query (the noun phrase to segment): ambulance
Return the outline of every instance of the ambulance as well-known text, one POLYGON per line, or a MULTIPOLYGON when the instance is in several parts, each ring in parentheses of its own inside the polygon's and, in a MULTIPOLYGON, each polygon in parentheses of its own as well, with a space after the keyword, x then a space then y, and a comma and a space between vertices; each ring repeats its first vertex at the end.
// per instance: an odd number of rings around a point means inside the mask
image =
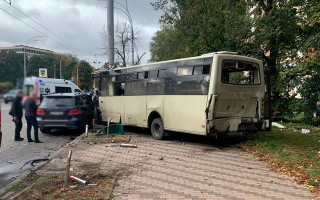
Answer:
POLYGON ((39 105, 43 97, 44 96, 52 94, 63 93, 70 93, 77 94, 82 93, 82 90, 76 85, 71 81, 62 79, 43 78, 33 77, 26 77, 24 81, 24 91, 25 95, 24 99, 28 98, 31 92, 35 92, 37 96, 37 104, 39 105))

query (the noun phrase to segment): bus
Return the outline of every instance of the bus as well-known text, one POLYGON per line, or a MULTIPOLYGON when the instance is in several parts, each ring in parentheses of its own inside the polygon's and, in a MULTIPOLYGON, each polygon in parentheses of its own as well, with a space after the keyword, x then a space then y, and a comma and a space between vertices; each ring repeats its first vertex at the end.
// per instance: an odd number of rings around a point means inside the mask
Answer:
POLYGON ((243 136, 247 133, 262 129, 265 123, 264 118, 264 99, 265 91, 263 66, 260 60, 229 52, 208 53, 201 56, 167 61, 122 68, 118 67, 110 70, 102 70, 93 74, 93 86, 100 91, 99 104, 102 121, 107 121, 111 118, 111 122, 125 125, 149 128, 153 137, 160 140, 166 136, 166 131, 179 132, 222 138, 228 136, 243 136))
POLYGON ((43 78, 33 77, 26 77, 24 81, 24 86, 23 88, 25 95, 24 99, 28 98, 31 92, 35 92, 37 96, 37 104, 39 105, 41 100, 43 96, 58 93, 82 93, 82 90, 76 85, 71 81, 61 79, 43 78))

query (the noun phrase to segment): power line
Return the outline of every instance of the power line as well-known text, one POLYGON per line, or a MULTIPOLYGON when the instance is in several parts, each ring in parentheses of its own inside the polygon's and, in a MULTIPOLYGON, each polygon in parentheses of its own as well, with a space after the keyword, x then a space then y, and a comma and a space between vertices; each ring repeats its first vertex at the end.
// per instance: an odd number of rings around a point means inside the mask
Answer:
MULTIPOLYGON (((28 15, 26 14, 22 11, 13 5, 8 3, 8 1, 7 3, 11 6, 16 10, 34 22, 52 34, 56 37, 63 41, 64 42, 68 44, 73 48, 82 54, 85 54, 78 49, 72 45, 72 44, 65 40, 61 37, 52 31, 48 28, 39 23, 39 22, 28 15)), ((5 0, 4 1, 6 2, 5 0)))
POLYGON ((76 53, 76 52, 70 49, 61 43, 52 38, 44 33, 33 27, 20 19, 8 12, 2 8, 0 8, 0 10, 1 10, 17 20, 29 27, 35 31, 38 32, 44 36, 48 37, 49 38, 53 41, 57 43, 65 48, 69 50, 71 50, 71 52, 76 53))
POLYGON ((86 31, 85 36, 82 42, 81 41, 80 50, 82 46, 85 41, 86 41, 88 33, 91 27, 93 20, 95 16, 96 12, 99 2, 99 0, 97 0, 97 1, 94 12, 91 19, 90 23, 86 31))

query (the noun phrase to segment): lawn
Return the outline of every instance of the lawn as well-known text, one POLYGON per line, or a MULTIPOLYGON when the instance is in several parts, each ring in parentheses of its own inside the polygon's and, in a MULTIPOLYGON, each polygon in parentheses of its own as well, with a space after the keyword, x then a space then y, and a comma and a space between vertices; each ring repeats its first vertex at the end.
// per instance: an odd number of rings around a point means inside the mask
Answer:
POLYGON ((273 170, 287 174, 300 184, 302 184, 313 192, 319 194, 320 192, 320 156, 318 153, 320 150, 320 130, 319 128, 290 123, 291 124, 283 124, 288 128, 282 129, 273 128, 273 131, 269 132, 260 132, 253 134, 248 137, 249 140, 240 145, 241 147, 258 159, 267 162, 273 170), (301 128, 309 128, 312 132, 309 134, 301 134, 301 128))

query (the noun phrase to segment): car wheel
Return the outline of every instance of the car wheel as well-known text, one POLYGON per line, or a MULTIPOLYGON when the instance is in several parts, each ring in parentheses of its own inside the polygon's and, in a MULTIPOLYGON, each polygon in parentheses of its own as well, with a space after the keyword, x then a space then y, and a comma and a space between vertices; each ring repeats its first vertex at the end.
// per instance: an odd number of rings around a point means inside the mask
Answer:
POLYGON ((8 101, 5 101, 5 104, 8 104, 8 101))
POLYGON ((157 118, 153 120, 151 126, 151 133, 153 138, 157 140, 160 140, 164 139, 165 135, 165 132, 163 122, 161 118, 157 118))

